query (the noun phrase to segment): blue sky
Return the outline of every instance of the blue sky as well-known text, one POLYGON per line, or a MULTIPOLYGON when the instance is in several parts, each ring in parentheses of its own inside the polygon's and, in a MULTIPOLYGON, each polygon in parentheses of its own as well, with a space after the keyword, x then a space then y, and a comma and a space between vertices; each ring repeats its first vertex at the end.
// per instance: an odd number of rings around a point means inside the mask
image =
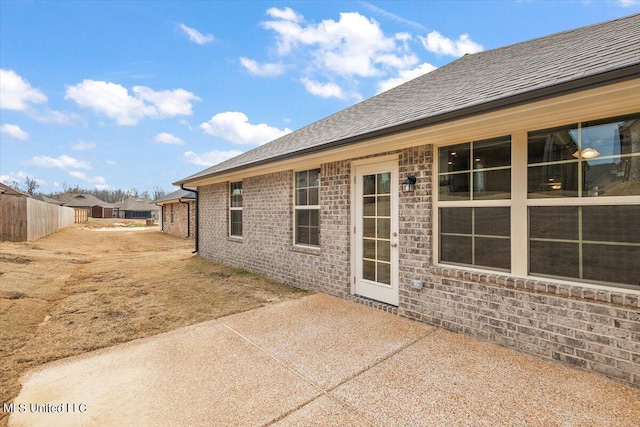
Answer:
POLYGON ((640 2, 631 0, 593 1, 325 1, 227 1, 1 1, 0 13, 0 181, 24 183, 26 176, 37 180, 43 193, 62 191, 64 186, 103 189, 174 190, 170 183, 320 119, 461 56, 640 12, 640 2))

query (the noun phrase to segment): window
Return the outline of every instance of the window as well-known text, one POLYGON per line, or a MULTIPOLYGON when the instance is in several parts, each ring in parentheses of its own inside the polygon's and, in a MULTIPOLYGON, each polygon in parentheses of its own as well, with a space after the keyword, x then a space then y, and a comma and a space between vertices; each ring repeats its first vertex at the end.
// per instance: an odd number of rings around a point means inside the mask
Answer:
POLYGON ((170 204, 170 223, 173 224, 174 222, 174 203, 170 204))
POLYGON ((439 235, 439 262, 484 267, 505 270, 510 270, 510 216, 511 180, 511 139, 507 136, 494 139, 440 147, 438 151, 438 172, 439 192, 438 196, 439 235))
POLYGON ((529 274, 563 278, 575 278, 593 282, 601 282, 640 286, 640 196, 640 115, 589 122, 528 133, 528 162, 529 274))
POLYGON ((229 235, 235 237, 242 237, 242 216, 243 194, 243 182, 235 182, 230 184, 230 200, 229 207, 230 211, 229 218, 229 235))
POLYGON ((294 240, 296 245, 301 245, 320 246, 320 228, 319 224, 320 206, 319 198, 320 180, 320 169, 312 169, 314 170, 301 171, 295 173, 295 201, 294 205, 295 227, 295 235, 294 240))
POLYGON ((516 131, 509 137, 438 147, 436 176, 439 184, 436 203, 437 259, 439 263, 507 271, 519 276, 533 276, 563 279, 640 289, 640 166, 640 114, 571 124, 542 130, 516 131))

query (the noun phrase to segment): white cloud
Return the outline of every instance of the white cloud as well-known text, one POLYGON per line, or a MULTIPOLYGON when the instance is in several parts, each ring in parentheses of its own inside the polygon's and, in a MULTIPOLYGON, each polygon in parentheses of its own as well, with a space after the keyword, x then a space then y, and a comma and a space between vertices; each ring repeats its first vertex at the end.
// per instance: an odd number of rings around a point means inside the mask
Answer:
POLYGON ((157 134, 154 138, 156 142, 167 144, 182 145, 184 145, 184 141, 182 139, 171 134, 166 132, 164 132, 157 134))
POLYGON ((65 99, 72 99, 80 106, 92 109, 97 113, 103 114, 115 120, 118 125, 135 125, 144 117, 158 119, 180 115, 192 115, 192 102, 201 100, 196 95, 183 89, 156 91, 150 88, 142 86, 133 87, 133 97, 126 88, 118 84, 104 81, 86 80, 76 85, 67 87, 65 99))
POLYGON ((89 177, 86 173, 77 171, 69 171, 68 174, 73 177, 89 183, 94 184, 97 189, 106 189, 110 187, 106 184, 106 180, 103 176, 89 177))
POLYGON ((10 138, 22 140, 29 140, 29 134, 20 128, 20 126, 12 124, 5 124, 0 127, 0 133, 9 136, 10 138))
POLYGON ((640 2, 637 0, 617 0, 617 4, 623 7, 628 7, 640 4, 640 2))
POLYGON ((255 61, 245 57, 240 58, 241 65, 247 69, 250 73, 254 75, 266 77, 277 76, 283 74, 285 70, 283 64, 273 63, 269 63, 259 64, 255 61))
POLYGON ((418 61, 413 55, 402 55, 392 59, 402 48, 403 37, 386 37, 377 22, 361 15, 357 12, 341 13, 338 21, 327 19, 318 24, 304 22, 304 18, 290 9, 271 8, 267 12, 274 20, 262 22, 263 28, 275 31, 277 35, 278 53, 285 56, 298 46, 302 46, 309 52, 316 62, 316 68, 348 77, 369 77, 383 74, 383 68, 396 62, 405 63, 413 61, 411 65, 418 61))
POLYGON ((47 97, 40 91, 34 88, 24 79, 12 70, 6 69, 0 69, 0 108, 5 109, 21 111, 27 111, 31 104, 43 104, 47 102, 47 97))
POLYGON ((113 160, 107 160, 106 163, 110 165, 117 165, 117 162, 113 160))
POLYGON ((204 44, 212 42, 215 40, 214 36, 211 34, 203 34, 197 30, 193 28, 187 26, 181 23, 179 26, 180 29, 189 36, 190 40, 198 44, 204 44))
POLYGON ((263 123, 259 124, 250 124, 247 116, 240 112, 230 112, 217 113, 207 122, 202 123, 200 127, 204 132, 210 135, 223 138, 236 144, 248 144, 259 145, 276 139, 291 132, 289 128, 282 129, 276 128, 263 123))
POLYGON ((51 168, 58 168, 66 170, 70 168, 81 169, 91 169, 91 166, 88 162, 77 159, 67 155, 61 155, 56 158, 45 156, 35 156, 27 163, 42 167, 51 168))
POLYGON ((71 145, 71 149, 77 151, 82 151, 91 150, 96 148, 96 143, 94 142, 89 142, 81 141, 79 142, 71 145))
POLYGON ((390 89, 406 82, 410 80, 434 70, 436 67, 431 64, 427 63, 423 63, 417 67, 411 69, 401 70, 397 77, 392 78, 378 82, 377 87, 379 93, 386 91, 390 89))
POLYGON ((483 50, 483 46, 471 40, 467 33, 460 35, 457 41, 448 38, 436 31, 433 31, 425 37, 418 37, 426 50, 441 55, 447 55, 459 57, 469 53, 470 54, 479 52, 483 50))
POLYGON ((184 157, 187 162, 195 164, 200 166, 209 167, 222 162, 238 155, 242 153, 242 151, 234 150, 226 151, 214 150, 209 152, 199 153, 199 154, 192 151, 188 151, 184 153, 184 157))
POLYGON ((303 20, 303 16, 296 13, 295 11, 288 7, 283 8, 285 9, 279 9, 274 7, 267 10, 267 14, 273 18, 280 19, 287 21, 295 22, 299 22, 303 20))
POLYGON ((342 89, 342 88, 335 83, 332 82, 324 83, 317 82, 306 78, 300 79, 306 90, 310 93, 321 97, 326 98, 334 97, 340 99, 347 99, 348 97, 342 89))

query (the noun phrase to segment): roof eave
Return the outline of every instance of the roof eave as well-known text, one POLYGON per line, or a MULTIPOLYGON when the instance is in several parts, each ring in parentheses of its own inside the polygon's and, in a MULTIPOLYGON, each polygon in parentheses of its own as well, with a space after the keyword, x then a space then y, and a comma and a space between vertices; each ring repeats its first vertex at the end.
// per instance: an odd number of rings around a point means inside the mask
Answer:
POLYGON ((608 85, 640 77, 640 62, 605 72, 591 75, 509 96, 435 115, 398 124, 351 137, 333 141, 317 146, 291 152, 204 175, 187 177, 172 184, 178 186, 182 184, 186 185, 207 179, 232 173, 249 168, 289 159, 304 155, 312 154, 360 142, 371 139, 464 118, 475 115, 507 108, 564 95, 608 85))

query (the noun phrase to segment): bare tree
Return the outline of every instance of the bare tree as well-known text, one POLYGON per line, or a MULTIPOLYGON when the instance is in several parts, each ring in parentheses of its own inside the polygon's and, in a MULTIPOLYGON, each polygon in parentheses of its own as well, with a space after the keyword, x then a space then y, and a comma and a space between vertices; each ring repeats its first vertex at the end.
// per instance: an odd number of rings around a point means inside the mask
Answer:
POLYGON ((25 179, 24 190, 30 195, 34 195, 37 188, 40 187, 39 183, 34 179, 32 179, 27 176, 25 179))
POLYGON ((165 190, 158 186, 154 186, 153 191, 153 198, 154 200, 158 200, 166 196, 167 194, 165 190))

